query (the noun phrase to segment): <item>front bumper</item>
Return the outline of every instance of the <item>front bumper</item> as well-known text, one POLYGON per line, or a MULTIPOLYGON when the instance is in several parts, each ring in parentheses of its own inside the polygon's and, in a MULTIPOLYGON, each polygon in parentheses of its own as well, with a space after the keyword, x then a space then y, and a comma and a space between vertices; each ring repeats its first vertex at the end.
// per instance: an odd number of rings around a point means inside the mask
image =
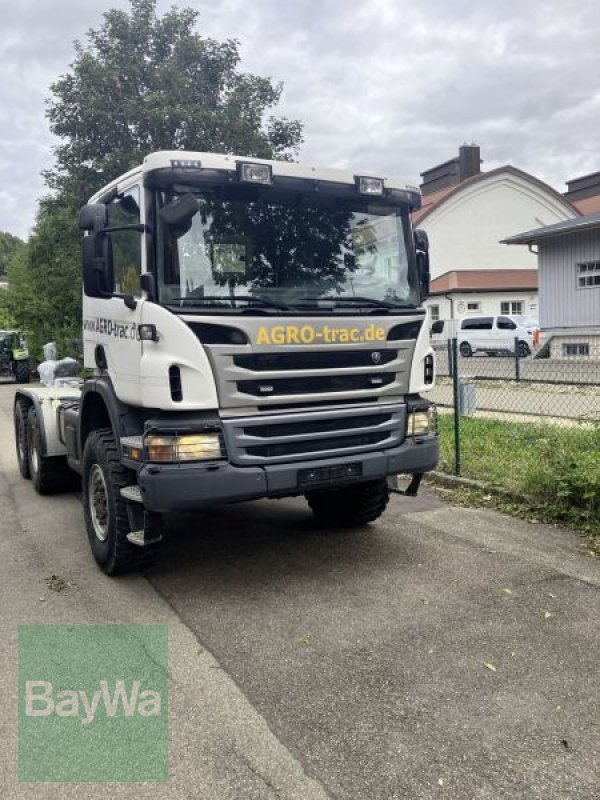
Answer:
POLYGON ((221 504, 261 498, 293 496, 335 485, 371 480, 401 473, 422 473, 435 469, 439 455, 439 438, 433 434, 418 440, 407 438, 397 447, 354 456, 348 454, 343 457, 258 466, 238 467, 226 462, 178 464, 145 464, 139 469, 138 480, 145 508, 154 512, 189 511, 221 504), (326 475, 339 475, 339 469, 351 464, 360 472, 358 477, 332 479, 326 475), (311 470, 315 470, 318 477, 309 487, 298 478, 311 470))

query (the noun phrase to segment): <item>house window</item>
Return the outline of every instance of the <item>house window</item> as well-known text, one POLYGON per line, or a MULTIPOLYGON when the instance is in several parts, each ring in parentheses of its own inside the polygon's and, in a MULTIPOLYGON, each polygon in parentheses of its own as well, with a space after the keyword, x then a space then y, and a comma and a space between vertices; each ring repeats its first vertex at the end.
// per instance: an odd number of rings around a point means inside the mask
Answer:
POLYGON ((523 305, 522 301, 506 301, 501 303, 501 308, 500 312, 502 315, 506 315, 510 314, 515 315, 522 315, 523 311, 523 305))
POLYGON ((576 263, 577 275, 577 288, 587 288, 600 287, 600 261, 594 261, 590 262, 576 263))
POLYGON ((589 343, 565 343, 562 345, 563 357, 580 356, 589 356, 589 343))
POLYGON ((439 305, 431 305, 430 308, 431 321, 433 322, 439 320, 440 316, 440 310, 439 305))
POLYGON ((480 311, 481 309, 481 303, 479 302, 468 302, 467 305, 467 313, 475 313, 480 311))

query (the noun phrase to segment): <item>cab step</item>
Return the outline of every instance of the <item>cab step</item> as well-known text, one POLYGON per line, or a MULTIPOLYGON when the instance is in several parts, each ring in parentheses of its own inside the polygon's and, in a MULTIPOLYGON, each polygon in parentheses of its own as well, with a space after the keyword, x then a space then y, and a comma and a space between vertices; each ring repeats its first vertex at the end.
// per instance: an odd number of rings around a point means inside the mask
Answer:
POLYGON ((143 529, 140 530, 132 531, 126 535, 127 540, 132 544, 139 547, 146 547, 162 541, 162 533, 149 540, 145 537, 145 533, 143 529))
POLYGON ((123 498, 129 502, 133 502, 143 504, 143 499, 141 493, 140 487, 136 485, 126 486, 120 489, 120 493, 123 498))

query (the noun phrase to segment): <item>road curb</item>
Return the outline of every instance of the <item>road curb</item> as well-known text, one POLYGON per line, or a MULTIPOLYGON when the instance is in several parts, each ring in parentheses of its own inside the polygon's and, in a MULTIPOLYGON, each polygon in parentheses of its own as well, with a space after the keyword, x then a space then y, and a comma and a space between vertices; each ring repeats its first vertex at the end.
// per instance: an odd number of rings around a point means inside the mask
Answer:
POLYGON ((536 505, 533 499, 525 495, 516 493, 503 487, 485 483, 484 481, 476 480, 453 475, 439 471, 433 471, 426 474, 425 478, 428 482, 451 489, 465 488, 484 492, 491 495, 505 499, 516 501, 532 506, 536 505))

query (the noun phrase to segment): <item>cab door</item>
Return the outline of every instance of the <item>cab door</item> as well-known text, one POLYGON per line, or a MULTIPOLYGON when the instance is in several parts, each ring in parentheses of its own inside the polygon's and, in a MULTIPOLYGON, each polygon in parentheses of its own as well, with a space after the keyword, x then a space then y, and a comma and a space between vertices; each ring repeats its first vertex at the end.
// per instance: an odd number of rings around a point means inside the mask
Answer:
POLYGON ((85 366, 94 367, 109 375, 118 398, 124 402, 138 404, 141 398, 140 371, 141 343, 139 339, 138 328, 141 318, 142 295, 140 287, 140 277, 144 259, 143 234, 135 228, 143 218, 140 207, 140 187, 135 185, 116 196, 107 206, 107 222, 106 235, 109 241, 111 267, 109 281, 115 297, 89 297, 84 295, 83 312, 85 366))

